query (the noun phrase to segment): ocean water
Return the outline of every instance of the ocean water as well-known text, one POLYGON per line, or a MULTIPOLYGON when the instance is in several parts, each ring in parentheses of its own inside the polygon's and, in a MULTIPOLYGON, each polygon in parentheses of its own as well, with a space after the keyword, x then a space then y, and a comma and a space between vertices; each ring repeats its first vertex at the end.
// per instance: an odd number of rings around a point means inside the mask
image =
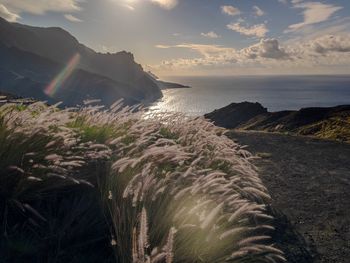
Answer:
POLYGON ((270 111, 291 110, 297 110, 306 107, 326 107, 346 104, 350 104, 350 76, 256 76, 222 77, 179 77, 169 78, 166 80, 191 86, 189 89, 171 89, 163 91, 164 97, 151 106, 151 111, 160 112, 168 111, 185 113, 192 116, 199 116, 225 106, 233 102, 240 102, 247 101, 260 103, 270 111))

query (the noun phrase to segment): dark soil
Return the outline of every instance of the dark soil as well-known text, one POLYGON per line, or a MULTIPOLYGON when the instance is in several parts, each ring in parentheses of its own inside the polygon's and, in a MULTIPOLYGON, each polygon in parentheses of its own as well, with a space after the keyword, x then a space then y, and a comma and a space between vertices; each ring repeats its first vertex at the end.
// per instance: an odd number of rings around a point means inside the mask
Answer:
POLYGON ((261 178, 268 189, 273 199, 272 207, 281 212, 279 227, 280 232, 277 237, 285 251, 289 262, 344 263, 350 263, 350 144, 334 142, 303 137, 260 132, 244 132, 232 131, 229 135, 241 144, 249 146, 247 150, 262 157, 254 162, 259 170, 261 178), (300 260, 295 257, 304 253, 300 249, 304 238, 306 242, 304 248, 313 258, 308 259, 304 255, 300 260), (298 238, 299 233, 302 238, 298 238))

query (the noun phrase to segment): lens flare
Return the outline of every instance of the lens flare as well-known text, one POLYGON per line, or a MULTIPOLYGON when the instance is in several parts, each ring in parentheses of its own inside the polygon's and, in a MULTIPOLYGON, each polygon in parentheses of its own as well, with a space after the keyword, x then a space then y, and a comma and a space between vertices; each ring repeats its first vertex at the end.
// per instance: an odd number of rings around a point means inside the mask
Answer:
POLYGON ((71 75, 74 71, 78 65, 80 61, 80 56, 79 52, 72 57, 68 63, 64 68, 51 82, 45 89, 44 92, 47 96, 54 97, 57 92, 62 86, 64 83, 71 75))

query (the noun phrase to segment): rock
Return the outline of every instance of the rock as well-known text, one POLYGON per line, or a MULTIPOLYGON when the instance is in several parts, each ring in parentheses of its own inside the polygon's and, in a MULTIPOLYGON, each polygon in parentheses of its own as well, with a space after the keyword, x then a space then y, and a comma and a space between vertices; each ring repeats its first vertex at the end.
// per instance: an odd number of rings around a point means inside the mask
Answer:
POLYGON ((341 141, 350 142, 350 105, 342 105, 334 107, 313 107, 300 109, 299 111, 289 111, 269 112, 259 103, 244 102, 242 103, 234 103, 205 115, 205 117, 213 121, 217 125, 226 128, 232 129, 249 130, 273 132, 288 133, 299 135, 314 136, 321 138, 341 141))
POLYGON ((205 115, 205 118, 212 120, 216 125, 221 126, 227 128, 235 128, 244 123, 259 115, 268 113, 267 109, 262 106, 261 104, 257 103, 245 102, 240 103, 233 103, 223 108, 214 111, 205 115))

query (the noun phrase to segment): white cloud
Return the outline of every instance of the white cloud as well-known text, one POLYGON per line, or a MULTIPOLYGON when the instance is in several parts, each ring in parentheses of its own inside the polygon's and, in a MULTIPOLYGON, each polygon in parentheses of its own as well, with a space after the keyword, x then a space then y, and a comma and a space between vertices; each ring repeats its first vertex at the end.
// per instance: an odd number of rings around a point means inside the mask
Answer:
POLYGON ((161 7, 165 9, 171 9, 175 7, 178 3, 178 1, 176 0, 151 0, 152 2, 157 4, 161 7))
POLYGON ((237 55, 236 50, 232 48, 228 48, 216 45, 187 44, 182 44, 180 45, 170 46, 167 48, 185 48, 196 51, 200 56, 196 58, 183 58, 167 60, 164 61, 159 65, 152 66, 152 68, 157 70, 162 69, 171 70, 188 69, 192 69, 206 67, 204 68, 220 67, 224 67, 231 64, 236 62, 235 56, 237 55))
POLYGON ((121 50, 120 49, 120 48, 116 46, 112 46, 100 44, 100 45, 97 46, 95 50, 96 50, 103 53, 116 53, 121 50))
POLYGON ((136 8, 128 4, 123 4, 121 5, 128 9, 132 11, 136 10, 134 9, 136 8))
MULTIPOLYGON (((119 2, 120 5, 125 7, 132 11, 133 11, 137 8, 136 6, 140 1, 149 2, 153 4, 157 5, 162 8, 165 9, 169 10, 172 9, 178 5, 179 1, 177 0, 109 0, 115 2, 119 2)), ((86 1, 84 0, 75 0, 78 1, 86 1)))
POLYGON ((265 73, 279 73, 288 74, 292 72, 301 74, 318 73, 328 73, 332 72, 337 73, 342 72, 350 67, 350 36, 346 34, 343 35, 327 35, 308 40, 286 44, 282 44, 276 39, 262 39, 257 43, 238 50, 233 48, 217 45, 212 45, 194 44, 192 43, 167 46, 163 45, 157 46, 164 48, 185 48, 198 52, 198 57, 194 58, 182 58, 163 61, 161 64, 152 66, 152 69, 158 72, 181 72, 186 75, 191 68, 191 73, 207 71, 221 73, 231 74, 235 72, 239 74, 254 74, 258 72, 265 73))
POLYGON ((336 36, 334 35, 327 35, 320 37, 310 41, 306 44, 303 46, 307 47, 310 52, 315 52, 321 54, 325 54, 333 52, 346 53, 350 53, 350 38, 349 36, 341 35, 336 36))
POLYGON ((265 39, 256 44, 240 50, 237 50, 233 48, 216 45, 211 45, 195 44, 191 43, 187 44, 169 45, 157 45, 156 48, 186 48, 197 52, 201 56, 196 58, 183 58, 164 61, 157 67, 178 68, 186 69, 184 68, 209 67, 223 68, 222 67, 252 64, 267 63, 267 61, 279 61, 288 60, 289 56, 285 50, 279 44, 278 40, 274 39, 265 39))
POLYGON ((263 58, 276 59, 285 59, 289 58, 289 56, 283 48, 281 48, 277 39, 262 39, 259 43, 248 47, 241 50, 241 53, 250 59, 255 59, 259 57, 263 58))
POLYGON ((231 16, 235 16, 241 14, 241 11, 237 8, 231 5, 224 5, 226 6, 221 6, 221 9, 223 13, 231 16))
POLYGON ((6 5, 10 10, 18 15, 19 14, 24 12, 34 14, 43 14, 50 11, 55 12, 73 12, 78 11, 81 9, 79 5, 80 0, 23 0, 0 0, 0 4, 6 5))
POLYGON ((253 6, 253 9, 256 16, 261 16, 265 15, 265 13, 262 9, 257 6, 253 6))
POLYGON ((335 73, 340 73, 346 71, 350 66, 350 35, 325 35, 320 37, 296 43, 293 45, 288 46, 288 51, 293 60, 291 64, 299 67, 304 68, 304 71, 310 70, 313 68, 322 67, 329 74, 333 68, 335 73))
POLYGON ((212 31, 205 33, 201 33, 201 36, 209 38, 219 38, 220 36, 213 31, 212 31))
POLYGON ((190 49, 196 51, 200 54, 206 58, 210 58, 214 57, 221 56, 224 54, 226 55, 235 53, 235 49, 231 48, 224 47, 219 45, 209 45, 203 44, 183 43, 185 44, 169 45, 156 45, 157 48, 165 49, 172 48, 183 48, 190 49))
POLYGON ((259 24, 251 26, 244 26, 239 22, 235 22, 237 23, 232 23, 227 25, 227 28, 234 31, 239 33, 243 35, 250 36, 255 36, 261 38, 265 36, 269 31, 266 26, 265 24, 259 24))
POLYGON ((326 21, 335 13, 343 8, 344 7, 329 4, 325 4, 318 2, 306 2, 302 3, 301 4, 299 0, 293 0, 292 3, 293 3, 295 8, 304 9, 303 13, 304 19, 304 21, 300 23, 290 25, 288 30, 285 32, 289 32, 298 30, 303 28, 306 26, 326 21))
POLYGON ((173 47, 177 47, 175 46, 167 45, 159 44, 154 47, 162 49, 167 49, 173 47))
POLYGON ((0 17, 1 17, 5 19, 10 22, 14 22, 18 20, 20 17, 20 16, 14 13, 13 13, 6 8, 3 4, 0 4, 0 17))
POLYGON ((70 14, 65 14, 64 17, 71 22, 82 22, 82 20, 70 14))

